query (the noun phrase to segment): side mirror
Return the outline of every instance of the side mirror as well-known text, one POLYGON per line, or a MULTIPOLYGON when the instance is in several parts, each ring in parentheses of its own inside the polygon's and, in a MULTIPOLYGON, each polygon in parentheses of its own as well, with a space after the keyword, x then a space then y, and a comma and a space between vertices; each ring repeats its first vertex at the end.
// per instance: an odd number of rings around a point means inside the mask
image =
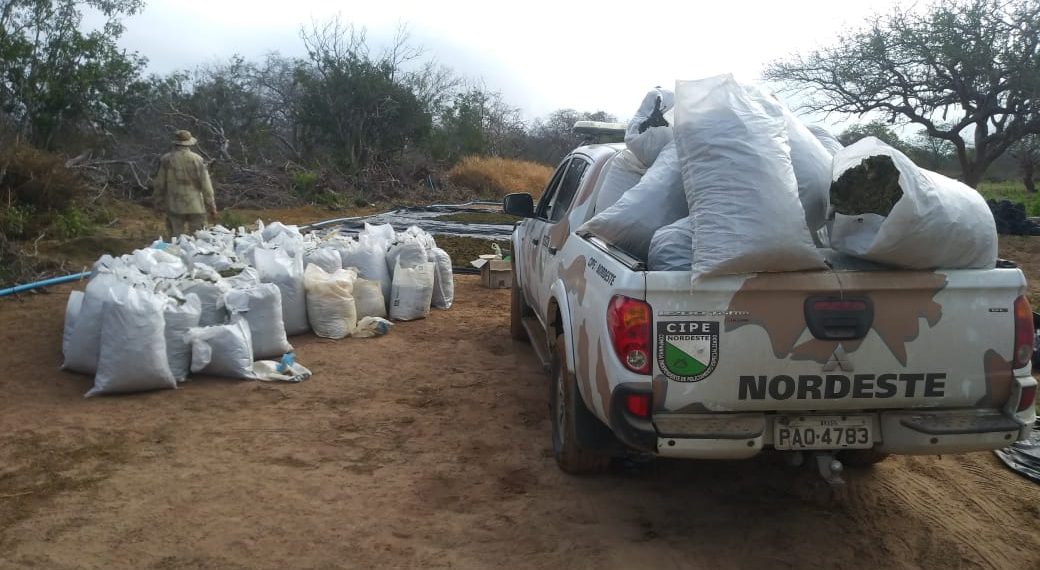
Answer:
POLYGON ((529 218, 534 216, 534 203, 531 194, 527 193, 513 193, 505 196, 503 200, 503 209, 504 213, 524 218, 529 218))

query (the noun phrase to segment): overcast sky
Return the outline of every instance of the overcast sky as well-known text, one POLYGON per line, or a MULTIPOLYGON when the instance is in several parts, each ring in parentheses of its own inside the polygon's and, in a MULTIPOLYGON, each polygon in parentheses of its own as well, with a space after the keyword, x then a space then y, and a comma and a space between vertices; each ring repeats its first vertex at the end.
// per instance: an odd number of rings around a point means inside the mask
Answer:
POLYGON ((343 21, 367 28, 371 45, 375 50, 389 42, 399 24, 407 24, 415 44, 425 47, 428 55, 468 77, 483 79, 488 87, 502 92, 508 103, 522 108, 527 118, 542 116, 556 109, 605 110, 622 118, 631 117, 646 90, 656 85, 673 86, 676 79, 694 79, 731 71, 743 82, 757 79, 764 65, 771 60, 832 42, 843 28, 860 25, 872 12, 890 10, 895 0, 810 0, 758 1, 746 0, 626 1, 534 0, 501 2, 377 0, 149 0, 143 13, 127 19, 122 45, 149 58, 149 71, 162 73, 226 59, 236 52, 252 60, 274 50, 289 56, 303 55, 299 28, 340 15, 343 21))

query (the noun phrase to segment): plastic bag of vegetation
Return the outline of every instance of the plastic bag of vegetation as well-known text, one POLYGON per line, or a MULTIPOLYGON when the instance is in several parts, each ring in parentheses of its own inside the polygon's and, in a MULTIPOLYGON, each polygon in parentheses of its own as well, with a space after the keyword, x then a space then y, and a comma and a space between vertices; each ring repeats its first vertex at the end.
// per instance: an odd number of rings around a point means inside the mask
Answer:
POLYGON ((391 247, 386 256, 387 267, 391 269, 391 276, 392 278, 394 269, 398 264, 402 267, 408 268, 417 266, 428 261, 428 255, 424 246, 418 241, 414 239, 411 239, 397 244, 391 247))
POLYGON ((595 209, 596 213, 602 212, 617 202, 625 192, 635 186, 646 172, 646 168, 635 156, 630 150, 625 149, 615 155, 605 167, 606 171, 597 194, 595 209))
POLYGON ((452 266, 452 262, 449 254, 442 249, 434 247, 428 251, 428 261, 435 263, 435 277, 431 302, 432 307, 440 309, 450 309, 453 303, 454 287, 452 266))
POLYGON ((584 224, 578 231, 589 231, 639 259, 646 260, 652 236, 658 229, 688 215, 687 198, 683 191, 683 184, 675 144, 671 142, 660 154, 657 159, 638 183, 624 194, 614 205, 599 213, 584 224))
POLYGON ((842 149, 844 146, 829 130, 817 125, 807 125, 808 130, 814 135, 821 144, 832 156, 842 149))
POLYGON ((121 291, 109 291, 109 297, 105 302, 100 326, 101 338, 97 370, 93 387, 84 396, 89 397, 106 394, 138 392, 176 387, 176 381, 169 366, 164 331, 165 327, 163 309, 166 300, 161 296, 143 289, 127 288, 121 291))
POLYGON ((426 250, 436 247, 436 242, 432 235, 419 227, 414 225, 409 227, 403 232, 396 233, 395 241, 399 243, 412 240, 417 241, 426 250))
POLYGON ((840 151, 834 157, 833 183, 831 189, 831 203, 836 214, 830 233, 831 245, 835 250, 880 263, 911 269, 956 268, 987 268, 995 265, 997 254, 997 233, 992 213, 979 193, 960 182, 918 167, 904 154, 873 137, 868 137, 840 151))
POLYGON ((675 99, 672 91, 658 87, 649 91, 645 96, 639 108, 629 123, 626 130, 625 141, 627 147, 638 161, 647 167, 652 166, 660 153, 673 139, 673 134, 671 124, 675 99))
POLYGON ((781 107, 775 101, 752 96, 728 74, 701 80, 677 82, 675 135, 684 186, 694 227, 692 281, 708 275, 777 271, 798 271, 825 267, 823 258, 812 242, 801 203, 786 135, 785 121, 781 107))
POLYGON ((201 315, 201 303, 197 295, 190 294, 180 297, 175 294, 168 297, 163 308, 163 314, 165 323, 164 332, 167 360, 173 377, 179 382, 183 382, 190 372, 191 356, 191 346, 186 337, 188 332, 192 328, 198 327, 201 315))
POLYGON ((255 379, 253 368, 251 337, 248 324, 244 318, 236 317, 235 322, 226 325, 192 328, 187 334, 192 349, 191 372, 215 376, 245 379, 255 379))
POLYGON ((364 317, 359 321, 355 332, 352 336, 355 338, 369 338, 377 336, 381 336, 387 334, 393 325, 393 323, 383 318, 377 317, 364 317))
POLYGON ((385 251, 395 241, 396 232, 390 224, 373 225, 366 222, 364 225, 364 229, 360 232, 359 237, 366 236, 370 239, 380 244, 385 251))
POLYGON ((312 264, 307 266, 305 274, 305 283, 307 294, 307 310, 312 329, 317 336, 334 339, 341 339, 353 333, 357 323, 357 313, 353 295, 353 287, 358 273, 350 269, 341 269, 331 273, 326 272, 318 266, 312 264))
POLYGON ((303 257, 291 257, 283 250, 256 249, 254 253, 256 266, 262 282, 275 284, 281 292, 282 318, 286 332, 289 336, 307 333, 310 329, 307 317, 306 297, 304 285, 303 257))
POLYGON ((337 250, 327 247, 320 247, 305 254, 304 259, 305 265, 313 264, 322 268, 325 272, 330 273, 334 272, 343 268, 341 257, 337 250))
POLYGON ((799 199, 805 213, 805 218, 809 231, 814 233, 824 226, 828 213, 832 155, 802 122, 782 102, 754 87, 745 88, 752 97, 759 98, 764 107, 777 106, 782 111, 790 152, 792 166, 797 183, 799 199))
POLYGON ((134 266, 143 273, 156 278, 177 278, 183 276, 187 271, 187 267, 182 259, 178 257, 157 249, 147 248, 133 251, 132 257, 134 266))
POLYGON ((248 322, 254 359, 279 356, 294 349, 287 339, 282 315, 283 311, 280 290, 275 284, 267 283, 244 289, 233 289, 227 292, 224 298, 224 303, 233 320, 237 317, 243 318, 248 322))
POLYGON ((389 314, 391 319, 404 321, 420 319, 428 316, 433 293, 435 264, 426 262, 413 267, 404 267, 399 264, 395 267, 389 314))
POLYGON ((258 232, 255 232, 234 238, 234 252, 238 260, 249 265, 255 265, 255 261, 253 255, 255 249, 262 246, 263 242, 262 238, 258 232))
POLYGON ((81 311, 84 295, 82 291, 72 291, 67 301, 63 331, 63 343, 62 345, 63 355, 69 355, 70 340, 72 337, 76 320, 81 311))
POLYGON ((101 269, 87 284, 81 306, 64 352, 63 369, 84 374, 94 374, 97 368, 101 339, 101 327, 105 301, 110 298, 112 290, 122 294, 122 290, 127 288, 127 283, 113 272, 101 269))
POLYGON ((354 284, 353 295, 355 302, 356 312, 359 319, 366 317, 386 317, 387 315, 385 298, 382 293, 381 284, 377 281, 358 278, 354 284))
POLYGON ((183 294, 196 294, 200 302, 200 317, 199 326, 205 327, 214 325, 223 324, 227 321, 227 315, 223 305, 223 297, 230 288, 226 281, 218 276, 216 280, 204 279, 186 279, 179 282, 178 286, 183 294))
POLYGON ((224 278, 224 282, 232 289, 247 289, 258 286, 261 283, 259 273, 252 267, 246 267, 236 275, 234 275, 224 278))
POLYGON ((375 238, 367 235, 360 235, 357 242, 349 241, 337 246, 341 256, 343 268, 355 268, 361 278, 379 282, 384 300, 390 300, 392 281, 391 272, 386 261, 386 250, 379 238, 375 238))
POLYGON ((691 217, 686 217, 659 229, 654 235, 650 246, 648 260, 648 269, 652 271, 690 271, 692 266, 693 244, 694 234, 691 217))
POLYGON ((261 222, 258 226, 262 239, 266 242, 270 242, 280 235, 285 234, 292 238, 303 238, 297 226, 294 225, 288 226, 277 221, 265 226, 261 222))

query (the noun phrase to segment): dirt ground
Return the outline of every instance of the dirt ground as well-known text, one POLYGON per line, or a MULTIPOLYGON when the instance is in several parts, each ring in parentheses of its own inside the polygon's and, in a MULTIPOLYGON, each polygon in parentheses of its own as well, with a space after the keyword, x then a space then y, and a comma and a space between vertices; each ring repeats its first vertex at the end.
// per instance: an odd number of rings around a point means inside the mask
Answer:
POLYGON ((951 457, 894 458, 869 471, 852 471, 844 500, 831 500, 813 472, 784 466, 774 455, 743 462, 660 462, 619 465, 607 475, 582 479, 560 473, 551 459, 546 380, 528 344, 512 342, 507 333, 508 290, 486 290, 473 277, 459 276, 456 307, 422 321, 398 324, 385 338, 330 341, 307 335, 292 338, 300 361, 314 371, 313 379, 294 385, 197 378, 175 391, 82 400, 92 379, 59 371, 63 308, 70 286, 0 302, 0 329, 5 373, 0 376, 0 568, 262 569, 303 568, 620 568, 1040 568, 1040 488, 1003 467, 990 452, 951 457))

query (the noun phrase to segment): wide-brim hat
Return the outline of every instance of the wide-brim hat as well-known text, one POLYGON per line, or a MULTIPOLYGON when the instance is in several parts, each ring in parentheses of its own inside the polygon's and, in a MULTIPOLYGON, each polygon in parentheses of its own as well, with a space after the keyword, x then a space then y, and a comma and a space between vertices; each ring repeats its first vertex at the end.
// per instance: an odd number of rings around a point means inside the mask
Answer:
POLYGON ((174 133, 174 139, 173 144, 181 146, 193 146, 197 144, 197 139, 193 137, 189 131, 185 130, 179 130, 174 133))

